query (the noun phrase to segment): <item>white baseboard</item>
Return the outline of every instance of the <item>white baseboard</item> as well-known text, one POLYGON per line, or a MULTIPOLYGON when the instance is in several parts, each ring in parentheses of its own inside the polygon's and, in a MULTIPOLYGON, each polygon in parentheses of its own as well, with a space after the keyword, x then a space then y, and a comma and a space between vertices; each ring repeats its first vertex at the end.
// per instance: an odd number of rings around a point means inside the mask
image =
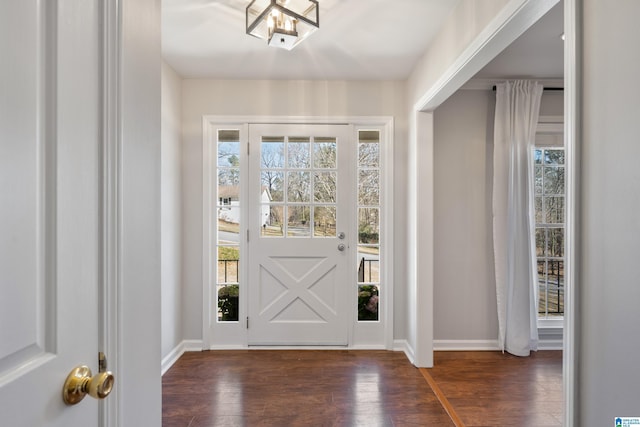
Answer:
MULTIPOLYGON (((434 340, 434 351, 500 351, 498 340, 434 340)), ((563 350, 563 345, 562 330, 548 329, 539 331, 538 350, 563 350)))
POLYGON ((161 375, 165 374, 185 352, 198 351, 203 351, 203 344, 202 340, 184 340, 176 346, 169 354, 162 359, 161 366, 161 375))
POLYGON ((211 345, 209 349, 210 350, 247 350, 248 348, 249 347, 243 344, 230 344, 228 345, 211 345))
POLYGON ((415 364, 415 353, 413 349, 406 340, 402 339, 394 340, 393 345, 393 351, 399 351, 404 352, 409 361, 413 364, 415 364))
POLYGON ((434 340, 434 351, 499 351, 498 340, 434 340))
POLYGON ((350 350, 387 350, 387 347, 383 344, 361 344, 359 345, 354 345, 348 348, 350 350))

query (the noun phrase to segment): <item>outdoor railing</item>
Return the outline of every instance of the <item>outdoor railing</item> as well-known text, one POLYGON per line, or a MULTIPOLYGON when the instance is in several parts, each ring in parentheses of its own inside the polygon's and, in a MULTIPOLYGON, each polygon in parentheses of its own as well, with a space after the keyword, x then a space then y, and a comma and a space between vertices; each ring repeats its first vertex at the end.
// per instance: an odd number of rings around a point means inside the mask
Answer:
POLYGON ((540 268, 545 265, 541 260, 538 265, 539 303, 539 314, 543 315, 546 314, 560 315, 564 314, 564 261, 560 260, 547 260, 547 268, 546 281, 544 271, 540 268))
POLYGON ((379 260, 373 259, 366 259, 363 257, 360 262, 358 270, 358 282, 372 282, 372 263, 379 263, 379 260))
POLYGON ((219 279, 223 279, 220 283, 236 282, 238 281, 239 273, 239 260, 218 260, 218 275, 219 279), (230 274, 232 278, 235 278, 235 280, 229 280, 230 274), (220 272, 223 272, 223 277, 221 276, 220 272), (221 264, 224 266, 221 268, 221 264))

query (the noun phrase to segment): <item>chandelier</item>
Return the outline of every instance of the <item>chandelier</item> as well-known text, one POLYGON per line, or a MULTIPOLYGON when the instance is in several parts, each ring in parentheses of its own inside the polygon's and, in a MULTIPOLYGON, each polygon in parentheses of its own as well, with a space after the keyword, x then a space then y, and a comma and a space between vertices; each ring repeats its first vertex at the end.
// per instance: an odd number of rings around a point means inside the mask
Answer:
POLYGON ((266 39, 269 45, 290 50, 319 28, 319 14, 318 1, 314 0, 254 0, 246 7, 246 33, 255 37, 266 39))

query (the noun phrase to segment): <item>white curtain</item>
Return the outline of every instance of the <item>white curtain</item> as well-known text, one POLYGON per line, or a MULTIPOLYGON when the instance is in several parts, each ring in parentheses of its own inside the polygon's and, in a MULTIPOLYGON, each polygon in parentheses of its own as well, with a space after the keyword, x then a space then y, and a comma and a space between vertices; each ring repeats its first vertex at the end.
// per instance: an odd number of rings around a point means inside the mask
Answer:
POLYGON ((528 356, 532 350, 537 350, 538 341, 537 324, 537 275, 534 233, 535 229, 534 210, 534 173, 531 159, 543 88, 541 84, 531 81, 512 81, 498 84, 496 88, 496 105, 494 131, 493 229, 495 270, 499 329, 499 344, 502 350, 518 356, 528 356))

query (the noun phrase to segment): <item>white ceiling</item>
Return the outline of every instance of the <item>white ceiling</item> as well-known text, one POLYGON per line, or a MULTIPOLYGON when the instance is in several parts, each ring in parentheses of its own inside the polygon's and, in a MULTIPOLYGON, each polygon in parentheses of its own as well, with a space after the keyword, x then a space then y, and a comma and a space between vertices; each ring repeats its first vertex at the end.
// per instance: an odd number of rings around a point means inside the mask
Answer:
MULTIPOLYGON (((164 59, 184 78, 251 79, 405 80, 459 0, 320 0, 320 29, 291 51, 266 46, 266 41, 249 36, 245 32, 245 9, 251 0, 162 0, 162 50, 164 59)), ((560 38, 563 26, 562 1, 475 76, 482 79, 523 77, 546 78, 563 78, 563 44, 560 38)))
POLYGON ((429 44, 459 0, 319 0, 320 12, 320 29, 291 51, 267 46, 266 41, 245 34, 245 9, 251 0, 162 0, 162 50, 164 58, 182 77, 230 79, 309 79, 388 80, 406 79, 429 44))

